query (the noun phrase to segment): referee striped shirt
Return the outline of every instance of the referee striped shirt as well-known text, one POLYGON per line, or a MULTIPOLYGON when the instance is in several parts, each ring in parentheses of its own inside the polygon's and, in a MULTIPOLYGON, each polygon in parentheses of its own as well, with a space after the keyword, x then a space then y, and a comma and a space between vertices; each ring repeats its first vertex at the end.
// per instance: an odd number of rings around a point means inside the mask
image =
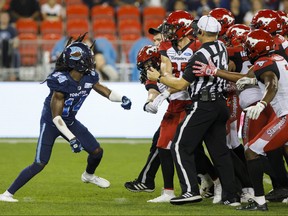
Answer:
POLYGON ((192 66, 195 65, 195 61, 199 61, 208 64, 208 61, 210 58, 215 65, 218 69, 228 70, 228 54, 225 46, 223 42, 216 40, 216 41, 204 43, 196 53, 192 56, 184 70, 183 78, 187 81, 191 83, 189 89, 190 97, 193 98, 198 97, 201 93, 201 91, 207 91, 210 93, 220 94, 225 93, 226 89, 226 80, 218 77, 210 76, 197 77, 193 74, 193 70, 192 66))

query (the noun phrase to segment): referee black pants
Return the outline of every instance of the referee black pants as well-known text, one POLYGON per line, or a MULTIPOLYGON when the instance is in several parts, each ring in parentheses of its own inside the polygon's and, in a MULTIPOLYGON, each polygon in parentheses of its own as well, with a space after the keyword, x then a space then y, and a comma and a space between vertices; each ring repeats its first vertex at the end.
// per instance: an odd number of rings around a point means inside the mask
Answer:
POLYGON ((182 191, 182 195, 186 192, 190 192, 195 195, 199 195, 199 190, 194 158, 195 148, 204 141, 208 150, 215 167, 219 173, 220 180, 222 185, 222 188, 225 192, 226 196, 221 198, 224 200, 232 198, 236 196, 236 188, 234 172, 232 161, 229 150, 226 144, 226 122, 229 116, 229 112, 224 99, 220 98, 214 101, 195 101, 193 105, 185 118, 178 126, 175 136, 173 140, 171 149, 182 191))

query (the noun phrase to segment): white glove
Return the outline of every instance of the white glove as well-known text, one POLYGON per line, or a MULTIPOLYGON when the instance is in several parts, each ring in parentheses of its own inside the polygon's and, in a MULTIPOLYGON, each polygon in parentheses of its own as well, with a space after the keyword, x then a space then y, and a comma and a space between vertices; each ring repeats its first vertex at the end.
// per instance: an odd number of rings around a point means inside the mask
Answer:
POLYGON ((243 90, 246 84, 247 85, 257 85, 257 79, 255 78, 243 77, 239 79, 236 83, 237 89, 239 90, 243 90))
POLYGON ((153 105, 152 102, 148 102, 146 103, 145 103, 143 108, 144 110, 145 111, 149 113, 156 114, 158 110, 158 107, 153 105))
POLYGON ((249 119, 255 120, 258 119, 258 118, 260 114, 265 108, 267 105, 268 104, 264 101, 260 101, 259 103, 258 101, 256 105, 245 108, 244 111, 246 111, 246 115, 247 115, 249 119))
POLYGON ((152 105, 158 108, 163 102, 165 100, 170 96, 170 92, 167 90, 166 90, 160 94, 154 99, 152 103, 154 104, 152 105))

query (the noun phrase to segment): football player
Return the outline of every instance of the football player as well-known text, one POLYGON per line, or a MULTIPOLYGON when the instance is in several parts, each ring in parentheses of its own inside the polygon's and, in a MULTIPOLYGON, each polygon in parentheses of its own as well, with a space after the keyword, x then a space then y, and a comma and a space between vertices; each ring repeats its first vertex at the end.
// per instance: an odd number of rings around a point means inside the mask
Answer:
POLYGON ((82 42, 86 34, 78 38, 75 42, 71 43, 72 38, 68 41, 67 45, 57 60, 55 69, 46 79, 50 92, 45 100, 40 123, 40 133, 37 146, 35 159, 33 163, 22 171, 12 184, 4 193, 0 195, 0 201, 13 202, 17 202, 13 195, 33 177, 43 170, 49 161, 56 138, 60 135, 69 142, 72 152, 78 153, 84 150, 88 153, 87 164, 86 169, 82 175, 81 180, 86 183, 91 183, 103 188, 107 188, 111 185, 108 180, 94 175, 96 169, 100 163, 104 152, 99 143, 84 125, 75 118, 77 113, 85 100, 90 93, 92 89, 99 94, 113 102, 122 102, 121 106, 128 111, 131 107, 131 101, 126 97, 113 90, 111 90, 99 82, 99 77, 96 71, 94 70, 95 66, 94 57, 91 48, 82 42))
POLYGON ((248 205, 237 208, 240 210, 252 210, 267 211, 268 209, 264 194, 263 179, 263 173, 266 172, 270 173, 270 164, 266 157, 266 152, 274 150, 284 145, 287 151, 287 144, 288 139, 287 132, 288 126, 287 119, 288 111, 287 88, 288 84, 287 67, 288 63, 283 56, 275 53, 274 48, 274 41, 272 36, 266 30, 258 29, 248 33, 245 43, 245 48, 247 55, 254 67, 247 75, 228 72, 224 70, 218 70, 210 61, 209 65, 203 65, 194 67, 194 73, 218 76, 236 82, 238 88, 242 88, 246 85, 256 84, 255 79, 262 92, 262 99, 254 105, 251 105, 245 109, 247 117, 252 120, 257 120, 270 103, 276 116, 262 128, 254 138, 246 145, 245 152, 248 165, 248 169, 255 193, 255 197, 248 205))

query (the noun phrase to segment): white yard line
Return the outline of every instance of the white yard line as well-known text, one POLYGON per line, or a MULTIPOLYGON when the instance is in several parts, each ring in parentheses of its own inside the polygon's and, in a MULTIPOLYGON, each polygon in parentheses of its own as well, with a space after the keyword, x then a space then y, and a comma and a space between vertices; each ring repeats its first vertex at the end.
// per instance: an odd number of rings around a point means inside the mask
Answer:
MULTIPOLYGON (((152 138, 150 139, 124 139, 126 138, 120 139, 100 138, 99 137, 98 142, 103 143, 110 143, 127 144, 149 144, 152 142, 152 138)), ((18 138, 2 138, 4 139, 0 139, 0 144, 10 144, 29 143, 36 143, 38 139, 34 138, 22 138, 24 139, 18 138)), ((58 138, 57 140, 56 138, 56 143, 65 143, 66 141, 62 138, 58 138)))

